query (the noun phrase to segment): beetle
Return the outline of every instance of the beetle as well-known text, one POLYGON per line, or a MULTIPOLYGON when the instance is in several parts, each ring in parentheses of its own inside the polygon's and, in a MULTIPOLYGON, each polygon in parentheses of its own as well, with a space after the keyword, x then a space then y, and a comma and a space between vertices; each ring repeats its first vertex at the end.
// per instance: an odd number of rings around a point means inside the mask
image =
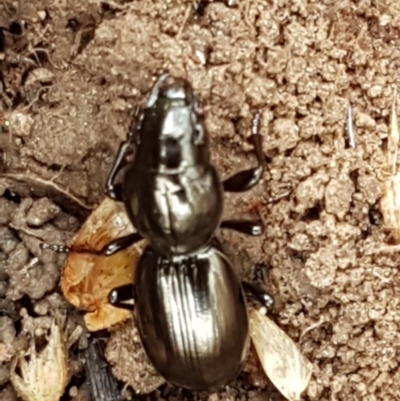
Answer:
POLYGON ((261 223, 244 220, 221 221, 223 206, 223 191, 243 191, 252 187, 260 180, 264 167, 258 124, 259 118, 254 119, 252 133, 258 163, 257 167, 242 171, 223 181, 210 161, 209 140, 199 112, 197 100, 188 81, 164 74, 157 80, 136 126, 131 130, 128 140, 121 145, 107 181, 106 192, 113 199, 124 202, 127 213, 137 231, 114 240, 103 248, 104 254, 111 255, 144 238, 149 243, 139 260, 133 284, 124 285, 111 291, 109 301, 114 306, 131 309, 127 301, 133 298, 140 336, 148 356, 156 369, 170 383, 192 390, 207 391, 216 390, 234 379, 241 369, 249 346, 249 322, 243 289, 248 290, 267 306, 271 306, 271 299, 265 291, 249 283, 240 281, 227 257, 215 237, 217 227, 232 229, 252 235, 261 235, 263 227, 261 223), (127 167, 122 184, 116 184, 116 176, 121 170, 132 147, 136 148, 133 160, 127 167))
POLYGON ((106 194, 115 200, 124 202, 126 210, 137 232, 120 238, 107 245, 103 250, 106 255, 110 255, 144 238, 148 241, 157 252, 166 257, 173 255, 182 255, 194 252, 210 241, 218 227, 233 229, 251 235, 260 235, 263 229, 261 223, 244 220, 231 220, 221 222, 223 207, 223 191, 238 192, 248 190, 258 183, 264 170, 264 157, 262 152, 261 139, 258 131, 259 115, 254 118, 252 135, 258 166, 237 173, 222 182, 215 167, 210 160, 209 137, 199 112, 197 99, 189 82, 184 79, 172 77, 168 74, 162 74, 153 86, 146 106, 137 123, 130 131, 128 140, 121 144, 106 183, 106 194), (116 183, 116 177, 126 164, 127 154, 135 148, 134 160, 128 164, 122 183, 116 183))

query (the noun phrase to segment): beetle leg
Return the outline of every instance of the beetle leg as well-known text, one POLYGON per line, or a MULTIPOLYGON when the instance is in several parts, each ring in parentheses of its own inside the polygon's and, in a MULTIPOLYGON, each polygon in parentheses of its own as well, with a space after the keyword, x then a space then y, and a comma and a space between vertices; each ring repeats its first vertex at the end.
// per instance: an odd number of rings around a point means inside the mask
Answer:
POLYGON ((232 192, 242 192, 250 189, 259 182, 261 178, 264 171, 264 155, 262 151, 261 135, 259 133, 259 129, 260 113, 258 113, 253 117, 252 128, 252 138, 254 146, 256 156, 257 160, 257 167, 241 171, 235 174, 227 179, 223 182, 223 187, 225 191, 232 192))
POLYGON ((108 300, 110 304, 118 308, 130 310, 134 309, 132 303, 127 303, 127 301, 131 301, 135 302, 136 297, 135 284, 127 284, 122 286, 115 288, 109 293, 108 300))
POLYGON ((102 254, 106 256, 110 256, 122 250, 127 248, 137 242, 143 239, 143 237, 138 233, 137 232, 115 239, 109 243, 102 248, 101 253, 102 254))
POLYGON ((129 150, 131 145, 129 139, 128 141, 121 143, 116 157, 106 182, 106 194, 112 199, 118 201, 122 201, 122 191, 121 184, 115 184, 115 179, 117 175, 123 166, 125 161, 126 156, 129 150))
POLYGON ((61 245, 45 243, 43 242, 44 243, 40 243, 40 248, 43 249, 50 249, 55 252, 58 253, 69 253, 71 249, 70 247, 65 245, 61 245))
POLYGON ((136 134, 138 127, 138 122, 137 122, 140 110, 137 106, 134 113, 133 121, 130 127, 127 140, 121 143, 116 157, 112 166, 106 182, 106 194, 111 198, 117 201, 122 201, 122 188, 121 184, 116 184, 115 181, 116 177, 121 170, 124 166, 126 161, 126 157, 129 152, 130 151, 135 140, 136 134))
POLYGON ((268 309, 270 309, 274 303, 273 299, 263 288, 259 286, 244 280, 242 280, 242 285, 244 289, 244 290, 249 292, 263 305, 268 309))
POLYGON ((224 228, 233 230, 252 236, 260 236, 264 231, 264 225, 260 222, 253 221, 247 220, 226 220, 221 222, 220 228, 224 228))

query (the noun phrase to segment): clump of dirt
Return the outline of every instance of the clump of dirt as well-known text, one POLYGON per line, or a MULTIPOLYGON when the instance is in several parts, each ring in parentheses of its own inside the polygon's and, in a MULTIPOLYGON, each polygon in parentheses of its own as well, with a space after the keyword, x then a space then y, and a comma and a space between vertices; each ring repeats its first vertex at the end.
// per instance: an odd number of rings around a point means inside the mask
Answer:
POLYGON ((113 372, 116 377, 130 386, 138 393, 143 394, 147 394, 155 390, 166 382, 155 370, 153 366, 149 362, 141 343, 138 330, 135 324, 131 320, 121 327, 117 327, 117 331, 112 334, 105 351, 105 356, 113 368, 113 372))
MULTIPOLYGON (((156 76, 164 69, 191 81, 206 111, 206 123, 212 137, 212 155, 223 176, 254 163, 247 140, 253 114, 260 109, 263 147, 269 165, 262 183, 246 194, 226 196, 226 216, 260 216, 266 224, 266 234, 256 240, 231 233, 220 233, 239 274, 250 277, 256 263, 268 265, 268 285, 276 300, 274 319, 300 346, 315 368, 306 396, 307 400, 395 400, 399 398, 399 293, 398 254, 377 252, 392 240, 381 219, 382 173, 391 106, 398 86, 400 7, 392 0, 374 0, 309 2, 305 0, 269 1, 173 1, 168 2, 104 0, 55 2, 34 0, 27 2, 4 0, 0 6, 0 239, 0 356, 0 399, 15 399, 6 374, 14 351, 25 344, 18 344, 22 309, 41 316, 54 316, 57 310, 69 310, 66 305, 55 306, 51 300, 59 291, 57 285, 64 257, 39 247, 41 241, 63 244, 78 227, 78 222, 103 196, 104 181, 119 143, 125 138, 135 106, 142 103, 156 76), (345 116, 351 104, 357 136, 355 149, 346 147, 345 116)), ((279 395, 264 392, 267 387, 251 386, 245 376, 234 389, 209 397, 221 399, 280 399, 279 395)), ((168 391, 153 396, 174 398, 168 391)))

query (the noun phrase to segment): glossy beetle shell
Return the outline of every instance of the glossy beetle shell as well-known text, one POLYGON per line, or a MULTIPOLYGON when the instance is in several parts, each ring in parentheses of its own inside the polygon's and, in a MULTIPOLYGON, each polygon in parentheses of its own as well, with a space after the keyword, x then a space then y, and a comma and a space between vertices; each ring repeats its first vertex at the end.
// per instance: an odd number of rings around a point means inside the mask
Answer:
POLYGON ((136 274, 136 291, 137 295, 136 315, 143 344, 150 359, 156 369, 168 381, 175 385, 193 390, 215 390, 235 379, 240 371, 249 346, 248 317, 245 299, 239 279, 224 254, 215 247, 211 246, 190 257, 175 258, 171 261, 157 255, 152 248, 147 247, 139 263, 136 274))

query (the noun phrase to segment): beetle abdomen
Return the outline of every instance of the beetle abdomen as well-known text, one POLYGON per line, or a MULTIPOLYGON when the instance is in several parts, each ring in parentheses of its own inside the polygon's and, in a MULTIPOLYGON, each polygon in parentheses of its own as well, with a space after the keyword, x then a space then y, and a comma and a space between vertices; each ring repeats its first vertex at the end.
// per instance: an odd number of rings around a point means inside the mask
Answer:
POLYGON ((194 390, 208 390, 215 389, 228 383, 236 377, 240 370, 248 348, 248 320, 246 307, 240 283, 230 264, 222 253, 212 247, 194 257, 183 257, 171 262, 156 256, 152 251, 146 251, 141 260, 137 274, 137 289, 138 293, 137 316, 142 340, 148 355, 157 370, 171 383, 194 390))

